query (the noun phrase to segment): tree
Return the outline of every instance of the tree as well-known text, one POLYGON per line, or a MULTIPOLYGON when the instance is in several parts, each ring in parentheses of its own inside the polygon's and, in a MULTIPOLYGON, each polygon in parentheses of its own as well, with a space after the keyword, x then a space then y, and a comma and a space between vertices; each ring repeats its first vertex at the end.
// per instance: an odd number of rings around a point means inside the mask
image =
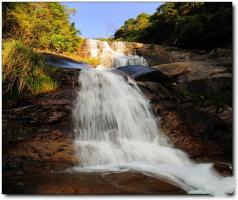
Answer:
POLYGON ((77 30, 74 23, 70 23, 69 19, 71 15, 75 13, 75 9, 70 9, 63 6, 59 3, 45 3, 40 2, 34 3, 33 2, 29 3, 3 3, 3 39, 9 38, 14 39, 19 39, 23 41, 25 45, 35 48, 46 49, 57 52, 74 51, 79 43, 80 39, 79 35, 80 31, 77 30))
POLYGON ((166 3, 157 8, 156 12, 150 16, 148 15, 144 16, 144 14, 138 15, 136 19, 128 19, 123 26, 114 33, 114 38, 123 40, 166 45, 176 46, 186 48, 202 48, 206 49, 220 47, 232 46, 232 3, 216 3, 192 2, 188 3, 184 2, 174 2, 172 3, 166 3))
POLYGON ((123 38, 127 40, 128 41, 139 41, 144 37, 143 32, 149 25, 149 15, 145 13, 141 13, 135 18, 137 19, 130 18, 132 19, 128 19, 120 29, 116 31, 115 36, 115 38, 123 38))

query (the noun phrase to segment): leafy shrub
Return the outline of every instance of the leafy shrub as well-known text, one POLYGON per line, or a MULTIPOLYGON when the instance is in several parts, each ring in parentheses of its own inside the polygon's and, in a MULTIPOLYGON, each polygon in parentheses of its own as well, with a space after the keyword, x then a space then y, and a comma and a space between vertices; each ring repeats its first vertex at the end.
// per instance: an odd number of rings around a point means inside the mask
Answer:
POLYGON ((75 13, 74 9, 67 8, 67 7, 57 2, 3 2, 3 39, 21 39, 25 45, 35 48, 57 52, 61 53, 64 52, 72 52, 77 50, 79 44, 81 39, 80 35, 80 31, 76 29, 75 24, 70 22, 70 17, 75 13))
POLYGON ((7 40, 3 42, 3 55, 2 59, 3 63, 3 69, 2 73, 3 81, 2 85, 3 87, 3 97, 8 100, 16 100, 20 97, 24 97, 31 96, 46 92, 53 90, 57 87, 57 83, 48 75, 49 70, 44 62, 42 58, 37 52, 30 48, 24 46, 22 42, 17 40, 7 40))

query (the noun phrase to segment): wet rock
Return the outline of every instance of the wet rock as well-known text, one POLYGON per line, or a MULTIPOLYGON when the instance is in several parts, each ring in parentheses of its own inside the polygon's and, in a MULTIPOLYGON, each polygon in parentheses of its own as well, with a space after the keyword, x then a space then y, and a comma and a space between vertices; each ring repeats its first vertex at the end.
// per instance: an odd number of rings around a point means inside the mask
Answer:
POLYGON ((207 161, 221 161, 232 162, 232 72, 231 68, 226 65, 223 59, 215 60, 184 62, 179 62, 155 66, 159 73, 155 70, 150 70, 150 73, 139 67, 128 67, 124 68, 129 71, 135 79, 145 95, 150 101, 154 114, 160 117, 160 125, 171 140, 175 146, 187 152, 193 159, 207 161), (137 79, 137 74, 143 77, 143 74, 148 75, 146 80, 137 79), (161 80, 161 76, 167 78, 161 80))

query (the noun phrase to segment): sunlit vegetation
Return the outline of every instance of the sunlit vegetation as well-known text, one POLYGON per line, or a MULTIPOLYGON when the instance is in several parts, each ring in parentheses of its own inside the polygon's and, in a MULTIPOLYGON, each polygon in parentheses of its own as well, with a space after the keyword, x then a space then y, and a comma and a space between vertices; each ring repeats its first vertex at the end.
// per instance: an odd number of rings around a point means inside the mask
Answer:
POLYGON ((70 23, 69 19, 72 14, 74 14, 75 10, 67 8, 58 3, 43 3, 39 2, 35 3, 28 3, 3 3, 3 16, 2 20, 3 28, 3 71, 2 69, 3 80, 2 84, 4 101, 9 101, 16 102, 19 98, 31 96, 51 91, 57 88, 57 83, 51 78, 53 68, 46 65, 42 57, 39 52, 39 50, 51 51, 59 53, 71 53, 77 51, 82 42, 82 38, 79 36, 80 32, 75 28, 74 23, 70 23))
POLYGON ((81 62, 84 62, 92 66, 93 67, 95 67, 100 64, 100 62, 98 58, 90 57, 88 57, 82 56, 76 53, 71 53, 67 52, 63 55, 69 56, 68 57, 73 59, 74 60, 81 62))
POLYGON ((3 82, 3 94, 4 100, 12 101, 16 101, 19 96, 24 97, 36 95, 42 93, 51 91, 57 88, 57 84, 48 74, 50 69, 47 67, 43 61, 43 58, 31 48, 27 47, 21 42, 18 40, 5 40, 3 43, 2 68, 3 78, 2 76, 3 82))
POLYGON ((231 47, 232 43, 232 3, 214 3, 194 2, 190 3, 180 2, 174 3, 166 3, 157 8, 156 12, 150 16, 143 13, 139 15, 134 19, 128 19, 122 27, 116 31, 114 38, 116 39, 146 43, 152 43, 156 44, 176 46, 184 48, 202 48, 206 49, 220 47, 231 47))
POLYGON ((87 63, 92 66, 95 67, 100 64, 100 63, 99 59, 91 57, 87 58, 81 58, 80 60, 87 63))
POLYGON ((146 28, 149 27, 150 23, 150 15, 143 13, 141 14, 139 14, 135 19, 131 18, 126 21, 125 22, 123 26, 118 30, 116 32, 114 36, 115 36, 115 39, 122 38, 123 40, 130 41, 141 41, 141 40, 144 36, 146 28))
POLYGON ((25 45, 35 48, 39 48, 56 52, 72 52, 76 50, 80 44, 81 39, 78 35, 80 32, 75 27, 74 23, 70 23, 69 18, 75 11, 74 9, 70 9, 65 7, 58 3, 42 3, 39 2, 35 3, 3 3, 3 38, 21 39, 25 45))
POLYGON ((99 37, 101 38, 95 38, 98 40, 104 42, 102 41, 109 42, 114 40, 113 36, 111 36, 107 38, 99 37))

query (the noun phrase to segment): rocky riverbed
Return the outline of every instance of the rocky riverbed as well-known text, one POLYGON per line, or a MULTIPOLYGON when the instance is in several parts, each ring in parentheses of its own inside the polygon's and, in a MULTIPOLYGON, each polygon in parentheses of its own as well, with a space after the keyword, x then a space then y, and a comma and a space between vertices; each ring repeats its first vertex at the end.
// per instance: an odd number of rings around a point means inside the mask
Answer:
POLYGON ((151 107, 155 114, 160 117, 160 125, 163 130, 177 147, 184 150, 194 159, 198 160, 202 159, 232 162, 232 67, 227 65, 227 59, 218 61, 201 61, 179 62, 159 65, 152 68, 133 66, 122 67, 119 69, 134 77, 137 83, 151 103, 151 107))
POLYGON ((135 172, 107 173, 68 173, 64 171, 70 168, 81 162, 75 155, 73 143, 71 120, 71 112, 74 100, 73 96, 75 87, 67 86, 52 93, 41 95, 29 102, 30 105, 19 108, 15 108, 4 110, 4 127, 3 162, 3 193, 12 194, 153 194, 157 193, 162 194, 185 194, 185 191, 164 180, 161 180, 135 172))
MULTIPOLYGON (((56 71, 55 78, 60 81, 60 86, 56 91, 40 95, 34 98, 25 99, 17 106, 13 107, 5 104, 3 108, 3 193, 14 194, 111 194, 184 194, 183 190, 164 180, 160 180, 137 172, 107 173, 100 174, 94 173, 80 173, 74 174, 64 172, 81 160, 75 157, 72 130, 72 118, 71 114, 75 97, 75 92, 79 87, 77 80, 80 70, 68 68, 56 71)), ((152 110, 157 117, 162 130, 171 140, 174 145, 188 153, 190 157, 198 162, 211 162, 215 163, 214 169, 218 171, 225 176, 233 174, 230 166, 232 162, 232 67, 231 58, 223 57, 204 60, 169 63, 155 66, 153 68, 136 66, 129 66, 120 68, 123 74, 133 77, 145 95, 150 101, 152 110)))

